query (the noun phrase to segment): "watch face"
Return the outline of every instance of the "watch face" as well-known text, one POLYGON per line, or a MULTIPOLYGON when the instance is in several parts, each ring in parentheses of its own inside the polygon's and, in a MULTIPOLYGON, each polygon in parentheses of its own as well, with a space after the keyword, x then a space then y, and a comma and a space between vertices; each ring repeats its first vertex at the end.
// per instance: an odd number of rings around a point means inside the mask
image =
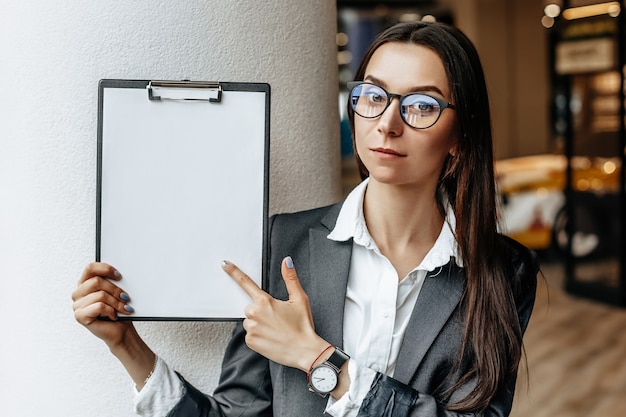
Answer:
POLYGON ((328 366, 321 365, 313 369, 311 373, 310 380, 312 387, 319 392, 324 393, 328 393, 332 391, 336 388, 338 381, 337 373, 333 369, 328 366))

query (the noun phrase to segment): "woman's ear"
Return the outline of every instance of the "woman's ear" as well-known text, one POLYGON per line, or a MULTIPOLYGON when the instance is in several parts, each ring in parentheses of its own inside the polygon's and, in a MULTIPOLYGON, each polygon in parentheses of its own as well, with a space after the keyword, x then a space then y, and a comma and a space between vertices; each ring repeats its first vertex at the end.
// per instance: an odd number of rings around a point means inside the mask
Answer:
POLYGON ((453 157, 455 157, 457 153, 457 143, 455 140, 455 143, 451 146, 449 150, 449 154, 453 157))
POLYGON ((458 122, 457 124, 452 135, 450 139, 450 147, 448 152, 450 156, 455 157, 457 155, 458 151, 459 138, 461 137, 460 126, 459 128, 458 122))

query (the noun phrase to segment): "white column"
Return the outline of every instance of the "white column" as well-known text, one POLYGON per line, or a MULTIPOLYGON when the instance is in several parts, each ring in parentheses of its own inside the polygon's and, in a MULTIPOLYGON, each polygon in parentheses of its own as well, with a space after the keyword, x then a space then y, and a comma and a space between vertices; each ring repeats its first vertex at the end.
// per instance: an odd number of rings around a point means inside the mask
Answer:
MULTIPOLYGON (((84 266, 95 257, 95 229, 97 84, 100 78, 171 79, 266 82, 272 86, 270 211, 274 212, 301 209, 333 202, 340 195, 339 138, 337 102, 336 15, 334 0, 309 1, 251 0, 130 1, 0 0, 0 233, 0 407, 6 416, 132 416, 132 383, 104 345, 73 320, 70 295, 84 266)), ((221 356, 233 324, 197 323, 141 323, 138 328, 152 347, 200 388, 209 392, 216 386, 221 356)))

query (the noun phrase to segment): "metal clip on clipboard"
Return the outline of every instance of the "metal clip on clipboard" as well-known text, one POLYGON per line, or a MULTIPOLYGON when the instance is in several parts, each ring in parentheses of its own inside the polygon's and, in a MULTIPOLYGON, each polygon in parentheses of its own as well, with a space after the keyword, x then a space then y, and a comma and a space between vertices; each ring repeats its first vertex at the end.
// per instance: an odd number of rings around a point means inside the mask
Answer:
POLYGON ((148 98, 152 101, 172 100, 179 101, 196 101, 216 103, 221 102, 222 92, 222 87, 219 82, 170 81, 150 81, 146 87, 148 91, 148 98))

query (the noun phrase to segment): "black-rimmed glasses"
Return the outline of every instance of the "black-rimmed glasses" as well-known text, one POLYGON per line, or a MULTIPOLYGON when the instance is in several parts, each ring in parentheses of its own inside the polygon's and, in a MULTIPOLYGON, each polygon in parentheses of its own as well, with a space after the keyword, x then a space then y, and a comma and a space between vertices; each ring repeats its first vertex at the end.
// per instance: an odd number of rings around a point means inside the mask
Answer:
POLYGON ((380 116, 390 106, 392 98, 398 98, 400 103, 399 107, 402 120, 408 125, 417 129, 425 129, 434 125, 437 121, 445 108, 455 109, 455 106, 439 98, 422 93, 413 93, 405 95, 393 94, 388 92, 383 88, 375 84, 359 81, 347 83, 350 93, 350 104, 355 113, 364 118, 375 118, 380 116))

